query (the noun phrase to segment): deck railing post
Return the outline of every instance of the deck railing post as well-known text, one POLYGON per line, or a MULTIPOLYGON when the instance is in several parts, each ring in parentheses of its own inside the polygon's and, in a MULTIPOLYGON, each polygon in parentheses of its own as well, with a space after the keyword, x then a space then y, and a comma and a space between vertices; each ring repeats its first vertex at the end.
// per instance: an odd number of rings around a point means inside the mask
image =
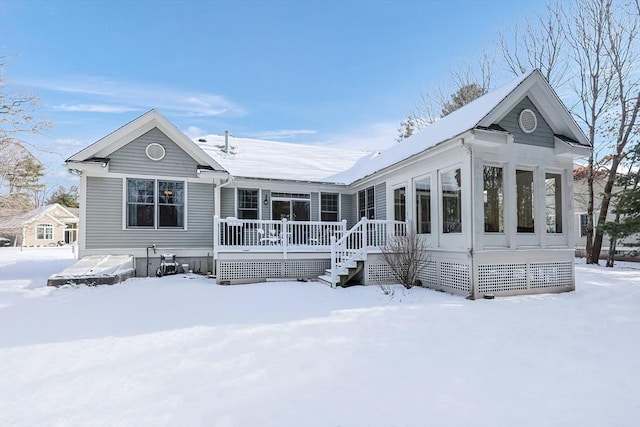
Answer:
POLYGON ((289 235, 287 220, 286 218, 282 218, 281 237, 283 255, 283 259, 287 259, 287 250, 289 235))
POLYGON ((214 260, 218 258, 218 254, 220 242, 220 219, 218 215, 214 215, 213 240, 213 256, 214 260))
POLYGON ((361 236, 362 248, 364 249, 364 253, 366 254, 366 250, 368 243, 367 235, 368 233, 368 220, 365 216, 362 219, 362 238, 361 236))
POLYGON ((337 277, 337 267, 336 244, 336 239, 335 235, 331 235, 330 239, 331 245, 331 287, 334 288, 336 287, 337 277))

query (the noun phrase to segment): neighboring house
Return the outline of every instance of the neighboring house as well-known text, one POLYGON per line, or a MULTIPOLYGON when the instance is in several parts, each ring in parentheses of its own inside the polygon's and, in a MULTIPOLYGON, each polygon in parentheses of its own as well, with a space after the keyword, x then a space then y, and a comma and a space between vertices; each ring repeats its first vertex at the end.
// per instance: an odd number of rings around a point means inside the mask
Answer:
POLYGON ((35 246, 50 246, 62 244, 69 244, 77 241, 78 225, 78 209, 72 208, 67 208, 55 203, 56 204, 46 205, 23 214, 6 220, 0 223, 0 234, 12 239, 13 245, 26 247, 35 246))
POLYGON ((574 290, 573 158, 587 156, 591 144, 540 72, 535 70, 468 104, 387 150, 369 154, 309 145, 279 143, 228 137, 208 136, 191 140, 153 109, 66 160, 68 168, 81 171, 80 255, 105 254, 134 254, 139 275, 156 269, 159 253, 172 253, 196 271, 213 272, 220 284, 276 277, 317 277, 335 287, 355 275, 365 284, 391 280, 390 269, 382 259, 380 247, 392 236, 413 230, 429 245, 430 263, 420 271, 420 281, 426 286, 476 298, 488 294, 504 295, 574 290))
MULTIPOLYGON (((574 169, 575 219, 574 219, 576 230, 575 241, 576 253, 581 256, 585 256, 586 246, 586 238, 588 198, 588 186, 586 170, 588 166, 576 165, 574 169)), ((608 176, 607 168, 603 168, 595 172, 593 181, 594 193, 594 221, 596 221, 600 211, 604 189, 608 176)), ((638 258, 637 252, 640 248, 640 234, 634 234, 617 243, 616 251, 619 259, 630 258, 638 258)), ((608 253, 610 242, 609 236, 604 234, 600 257, 605 258, 608 253)), ((607 215, 607 221, 615 221, 615 215, 614 211, 617 201, 614 197, 610 203, 607 215)), ((612 195, 620 192, 622 188, 614 185, 612 195)))

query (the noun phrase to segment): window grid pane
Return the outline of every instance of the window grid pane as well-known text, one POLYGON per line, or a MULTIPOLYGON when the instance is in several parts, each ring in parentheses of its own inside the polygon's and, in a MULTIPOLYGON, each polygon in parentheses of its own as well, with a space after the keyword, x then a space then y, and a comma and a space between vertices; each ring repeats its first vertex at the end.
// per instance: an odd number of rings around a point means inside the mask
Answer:
POLYGON ((462 233, 461 220, 461 171, 459 168, 454 170, 442 173, 441 178, 442 205, 443 219, 443 233, 462 233))
POLYGON ((431 234, 431 202, 430 185, 431 181, 430 177, 422 179, 415 182, 416 189, 416 214, 417 234, 431 234))
POLYGON ((545 190, 546 212, 546 225, 547 233, 562 233, 562 199, 561 174, 547 173, 545 176, 545 190))
POLYGON ((534 175, 533 171, 521 170, 516 170, 516 185, 517 189, 516 193, 517 199, 517 231, 520 233, 535 233, 534 220, 534 175))
POLYGON ((133 179, 127 179, 127 227, 154 227, 155 195, 155 180, 133 179))
POLYGON ((258 189, 238 189, 238 219, 258 219, 258 189))
POLYGON ((180 228, 184 228, 184 182, 174 181, 158 181, 158 227, 180 228))
POLYGON ((503 202, 503 169, 499 167, 485 166, 483 171, 484 185, 484 190, 483 194, 484 200, 484 226, 485 232, 494 233, 504 233, 503 202))
POLYGON ((338 221, 338 194, 325 193, 321 193, 321 221, 338 221))

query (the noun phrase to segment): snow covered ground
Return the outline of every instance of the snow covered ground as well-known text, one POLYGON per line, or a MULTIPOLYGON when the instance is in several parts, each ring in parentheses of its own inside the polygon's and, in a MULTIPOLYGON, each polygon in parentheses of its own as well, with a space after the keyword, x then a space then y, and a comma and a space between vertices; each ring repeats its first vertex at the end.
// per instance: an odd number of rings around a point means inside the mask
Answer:
POLYGON ((210 427, 261 426, 385 427, 398 426, 640 426, 640 265, 624 264, 613 269, 577 264, 577 290, 571 293, 474 301, 425 289, 404 290, 396 286, 393 297, 386 296, 378 286, 331 289, 318 283, 284 282, 224 287, 202 277, 187 275, 129 280, 115 286, 46 288, 46 278, 74 263, 70 248, 25 249, 0 248, 0 426, 205 426, 210 427))

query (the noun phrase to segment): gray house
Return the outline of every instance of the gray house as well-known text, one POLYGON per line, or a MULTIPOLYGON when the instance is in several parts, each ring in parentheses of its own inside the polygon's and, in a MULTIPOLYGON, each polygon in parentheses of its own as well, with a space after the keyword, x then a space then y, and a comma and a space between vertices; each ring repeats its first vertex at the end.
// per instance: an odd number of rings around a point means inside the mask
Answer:
POLYGON ((343 283, 355 274, 365 283, 388 281, 392 277, 379 252, 389 237, 412 230, 428 243, 431 261, 419 274, 423 285, 475 298, 488 293, 500 295, 566 291, 574 288, 573 159, 588 154, 590 143, 540 72, 535 70, 478 99, 385 151, 365 154, 346 150, 209 135, 192 141, 153 109, 68 159, 66 167, 81 171, 80 255, 129 254, 137 259, 137 274, 155 270, 159 256, 148 249, 154 245, 162 252, 171 252, 196 271, 212 272, 220 283, 233 283, 275 277, 316 277, 332 286, 343 283))

